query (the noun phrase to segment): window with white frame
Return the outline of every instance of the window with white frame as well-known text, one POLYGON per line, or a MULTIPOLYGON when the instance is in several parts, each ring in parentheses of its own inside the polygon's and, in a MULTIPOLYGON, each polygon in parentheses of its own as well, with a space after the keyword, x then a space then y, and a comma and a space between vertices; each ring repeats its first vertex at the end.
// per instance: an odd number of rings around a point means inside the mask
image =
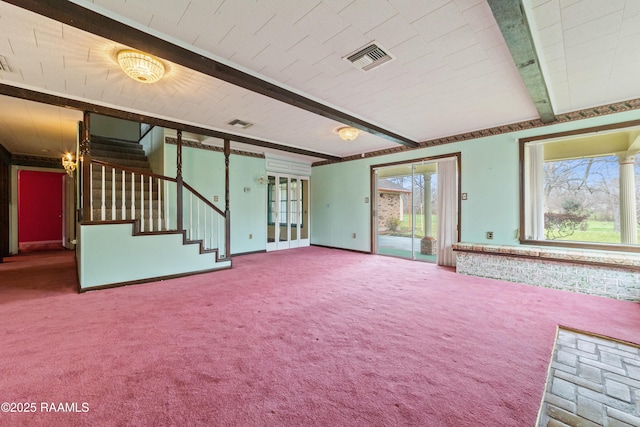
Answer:
POLYGON ((640 127, 584 133, 570 136, 521 141, 522 171, 522 183, 521 242, 526 243, 539 243, 562 246, 616 249, 630 251, 640 251, 639 241, 640 205, 640 127))

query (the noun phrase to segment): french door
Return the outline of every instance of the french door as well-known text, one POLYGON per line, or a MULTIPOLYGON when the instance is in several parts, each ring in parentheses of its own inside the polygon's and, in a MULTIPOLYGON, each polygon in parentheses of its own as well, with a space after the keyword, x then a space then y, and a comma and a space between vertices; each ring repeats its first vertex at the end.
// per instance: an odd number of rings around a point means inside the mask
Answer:
POLYGON ((267 251, 287 249, 303 246, 309 246, 310 242, 309 235, 309 215, 308 211, 309 203, 309 177, 272 173, 267 175, 267 242, 266 247, 267 251))

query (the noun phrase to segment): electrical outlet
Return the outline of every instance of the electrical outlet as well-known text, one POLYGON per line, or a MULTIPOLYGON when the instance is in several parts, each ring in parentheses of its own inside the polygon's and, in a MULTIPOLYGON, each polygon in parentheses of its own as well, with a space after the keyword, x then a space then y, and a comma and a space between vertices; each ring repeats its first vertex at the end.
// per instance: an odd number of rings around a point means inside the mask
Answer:
POLYGON ((467 200, 468 198, 468 196, 466 192, 461 194, 461 199, 463 200, 467 200))
POLYGON ((356 233, 353 233, 352 236, 355 240, 356 237, 356 233))
POLYGON ((486 238, 489 239, 493 239, 494 235, 493 231, 489 231, 487 232, 486 233, 486 238))
POLYGON ((253 235, 251 234, 249 234, 249 239, 252 239, 253 237, 253 235))
POLYGON ((214 202, 218 202, 218 197, 216 194, 214 197, 214 202))

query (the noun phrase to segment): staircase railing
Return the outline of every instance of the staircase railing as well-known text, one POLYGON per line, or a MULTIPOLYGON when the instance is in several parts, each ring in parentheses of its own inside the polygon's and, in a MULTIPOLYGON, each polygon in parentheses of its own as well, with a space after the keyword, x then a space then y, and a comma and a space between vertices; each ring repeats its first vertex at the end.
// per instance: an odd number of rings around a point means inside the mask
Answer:
POLYGON ((183 197, 184 226, 188 240, 201 240, 205 250, 215 248, 224 249, 224 229, 225 213, 218 208, 189 185, 183 182, 185 192, 183 197))
POLYGON ((199 241, 202 251, 217 251, 218 258, 225 258, 226 218, 224 212, 186 183, 173 178, 91 159, 89 167, 88 184, 82 184, 85 192, 83 203, 90 203, 90 208, 83 211, 90 214, 84 221, 100 222, 137 221, 140 233, 149 233, 183 231, 187 241, 199 241), (179 217, 183 218, 183 227, 179 223, 179 217), (177 202, 182 197, 182 203, 177 202))

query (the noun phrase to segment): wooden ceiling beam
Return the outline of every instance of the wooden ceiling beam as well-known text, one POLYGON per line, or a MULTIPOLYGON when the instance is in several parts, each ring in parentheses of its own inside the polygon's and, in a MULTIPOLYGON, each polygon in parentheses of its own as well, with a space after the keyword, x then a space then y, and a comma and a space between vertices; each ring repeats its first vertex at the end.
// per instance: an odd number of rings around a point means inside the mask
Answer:
POLYGON ((136 122, 149 124, 166 128, 180 130, 214 138, 226 139, 255 146, 263 147, 296 154, 336 161, 341 161, 340 157, 270 142, 223 132, 146 115, 124 111, 91 103, 17 87, 0 83, 0 95, 4 95, 27 100, 80 111, 87 111, 93 113, 136 122))
POLYGON ((524 7, 521 0, 488 0, 489 5, 501 31, 523 81, 543 123, 549 123, 556 120, 546 83, 543 76, 531 31, 524 11, 524 7))

